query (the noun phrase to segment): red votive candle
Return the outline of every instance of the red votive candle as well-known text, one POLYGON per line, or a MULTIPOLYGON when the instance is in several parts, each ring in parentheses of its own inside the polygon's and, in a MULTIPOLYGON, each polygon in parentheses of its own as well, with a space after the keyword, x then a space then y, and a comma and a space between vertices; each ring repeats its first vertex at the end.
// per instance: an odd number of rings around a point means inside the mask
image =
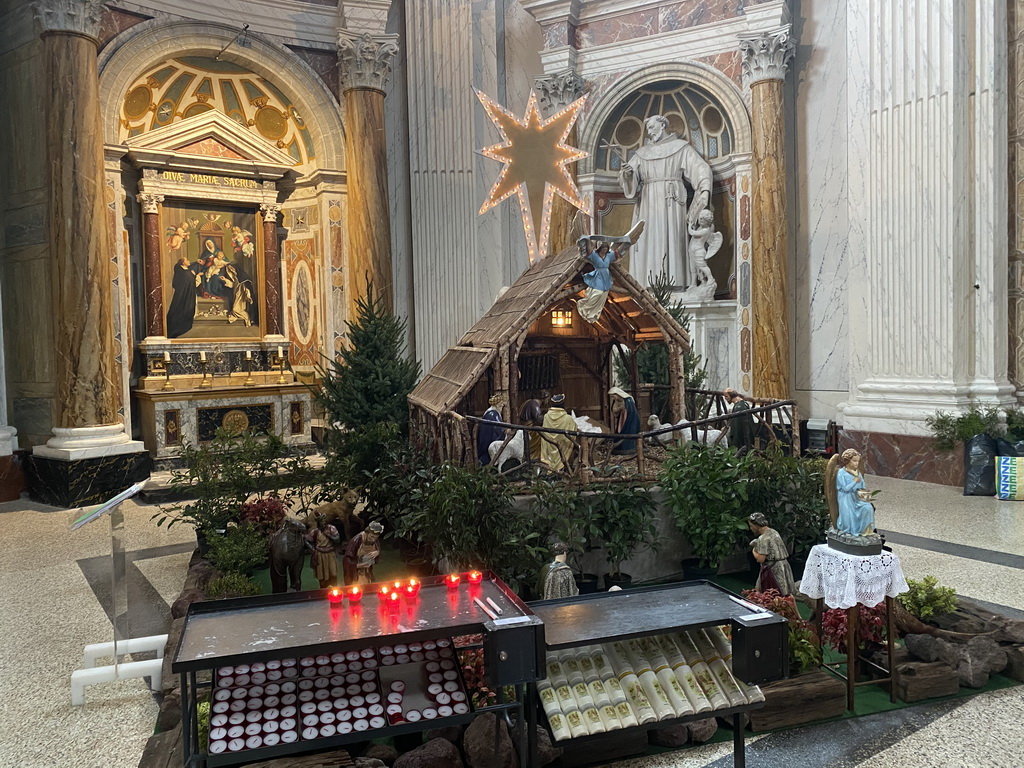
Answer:
POLYGON ((386 600, 391 590, 390 589, 389 585, 385 583, 380 586, 378 590, 378 598, 382 600, 386 600))
POLYGON ((343 599, 343 591, 341 587, 333 586, 328 589, 327 597, 330 603, 341 603, 343 599))
POLYGON ((445 578, 445 582, 450 589, 453 589, 458 587, 461 580, 461 576, 457 573, 452 573, 445 578))
POLYGON ((468 576, 468 580, 470 584, 480 584, 482 580, 483 576, 482 572, 475 570, 469 572, 468 576))
POLYGON ((401 597, 397 591, 392 591, 389 595, 386 603, 388 610, 396 612, 398 611, 401 597))
POLYGON ((361 601, 362 595, 362 591, 360 587, 356 586, 353 586, 348 589, 347 593, 347 597, 350 603, 357 603, 361 601))
POLYGON ((408 581, 405 589, 406 591, 406 596, 411 598, 417 596, 420 589, 420 583, 417 579, 413 578, 408 581))
POLYGON ((404 586, 400 580, 394 580, 392 587, 392 591, 401 592, 404 586))

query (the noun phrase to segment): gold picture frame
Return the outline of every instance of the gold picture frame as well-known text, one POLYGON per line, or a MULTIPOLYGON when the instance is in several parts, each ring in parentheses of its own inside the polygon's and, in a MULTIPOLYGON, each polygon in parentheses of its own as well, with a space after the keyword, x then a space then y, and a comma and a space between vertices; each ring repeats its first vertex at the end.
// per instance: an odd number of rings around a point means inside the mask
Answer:
POLYGON ((223 341, 260 339, 265 335, 266 295, 263 262, 264 249, 262 220, 257 207, 223 204, 198 200, 168 200, 161 207, 161 287, 163 298, 165 330, 168 339, 186 341, 223 341))

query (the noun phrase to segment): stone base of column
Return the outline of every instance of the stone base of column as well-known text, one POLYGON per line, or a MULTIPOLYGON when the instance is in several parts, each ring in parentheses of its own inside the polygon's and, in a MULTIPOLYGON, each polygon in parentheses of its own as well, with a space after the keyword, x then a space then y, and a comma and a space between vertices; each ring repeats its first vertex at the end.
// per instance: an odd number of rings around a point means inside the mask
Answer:
POLYGON ((839 436, 839 452, 852 447, 862 454, 864 467, 867 474, 955 486, 963 486, 963 452, 961 448, 950 451, 937 451, 934 446, 934 439, 927 436, 851 430, 843 429, 839 436))
POLYGON ((54 435, 45 446, 36 446, 26 462, 25 471, 31 499, 53 506, 73 507, 99 503, 132 485, 149 477, 151 470, 151 459, 142 442, 132 440, 125 432, 122 424, 77 428, 53 428, 54 435))
POLYGON ((14 453, 17 449, 17 429, 2 424, 0 428, 0 503, 19 499, 25 484, 25 479, 20 460, 14 453))

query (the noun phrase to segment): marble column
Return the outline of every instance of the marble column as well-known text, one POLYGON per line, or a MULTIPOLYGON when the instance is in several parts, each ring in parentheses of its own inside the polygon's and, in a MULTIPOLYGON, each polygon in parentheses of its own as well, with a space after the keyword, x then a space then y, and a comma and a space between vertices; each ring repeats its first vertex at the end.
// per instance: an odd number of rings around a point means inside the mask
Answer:
POLYGON ((1008 38, 1009 126, 1009 181, 1008 260, 1009 282, 1008 302, 1009 348, 1008 352, 1009 378, 1016 390, 1015 394, 1018 399, 1024 398, 1024 0, 1011 0, 1008 4, 1008 38))
POLYGON ((750 88, 752 117, 752 178, 753 182, 751 278, 752 350, 752 394, 756 397, 787 399, 791 396, 791 371, 789 327, 790 295, 788 284, 788 221, 785 168, 783 97, 782 88, 788 65, 796 51, 787 27, 772 34, 764 33, 756 38, 740 40, 744 78, 750 88))
MULTIPOLYGON (((536 78, 535 84, 541 108, 546 118, 567 106, 581 97, 584 91, 584 81, 574 70, 567 70, 559 73, 536 78)), ((573 223, 580 210, 556 194, 552 204, 550 230, 549 253, 555 255, 576 242, 573 236, 573 223)), ((578 120, 573 126, 566 141, 569 146, 576 146, 578 139, 578 120)), ((566 166, 573 179, 577 178, 576 163, 566 166)))
POLYGON ((265 327, 267 336, 281 336, 281 275, 278 239, 277 235, 279 214, 282 206, 274 204, 261 204, 260 208, 264 218, 263 246, 264 250, 264 281, 266 317, 265 327))
POLYGON ((341 82, 345 108, 346 152, 346 168, 348 184, 348 229, 347 290, 350 322, 355 316, 356 300, 365 296, 367 283, 372 282, 377 293, 383 296, 389 308, 393 308, 393 291, 390 224, 384 120, 384 88, 390 76, 394 58, 398 52, 397 34, 358 34, 340 29, 338 39, 341 82))
MULTIPOLYGON (((144 450, 141 442, 130 441, 119 413, 121 384, 116 366, 112 303, 114 269, 106 203, 97 60, 97 30, 104 3, 97 0, 41 0, 35 6, 37 22, 41 28, 41 50, 49 86, 43 93, 49 200, 49 247, 53 265, 52 312, 55 319, 56 399, 54 437, 33 451, 37 459, 57 459, 56 464, 144 450)), ((46 476, 64 492, 74 483, 73 469, 48 466, 42 462, 36 479, 46 476)), ((87 498, 100 497, 108 491, 94 471, 108 471, 108 467, 89 469, 87 498)), ((49 503, 85 503, 75 494, 48 495, 37 488, 32 492, 49 503)))
POLYGON ((149 193, 138 194, 137 199, 141 206, 143 215, 143 245, 146 333, 148 337, 166 337, 161 275, 160 254, 159 207, 164 199, 164 195, 149 193))

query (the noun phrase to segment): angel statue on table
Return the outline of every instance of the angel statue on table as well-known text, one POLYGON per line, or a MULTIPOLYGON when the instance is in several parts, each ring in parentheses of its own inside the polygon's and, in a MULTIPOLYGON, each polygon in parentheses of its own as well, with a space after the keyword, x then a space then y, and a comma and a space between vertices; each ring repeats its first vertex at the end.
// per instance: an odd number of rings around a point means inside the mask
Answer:
POLYGON ((861 454, 852 448, 834 456, 828 462, 825 474, 824 488, 832 523, 827 535, 829 546, 851 554, 879 554, 883 541, 875 529, 875 506, 870 500, 872 493, 866 490, 861 467, 861 454))

